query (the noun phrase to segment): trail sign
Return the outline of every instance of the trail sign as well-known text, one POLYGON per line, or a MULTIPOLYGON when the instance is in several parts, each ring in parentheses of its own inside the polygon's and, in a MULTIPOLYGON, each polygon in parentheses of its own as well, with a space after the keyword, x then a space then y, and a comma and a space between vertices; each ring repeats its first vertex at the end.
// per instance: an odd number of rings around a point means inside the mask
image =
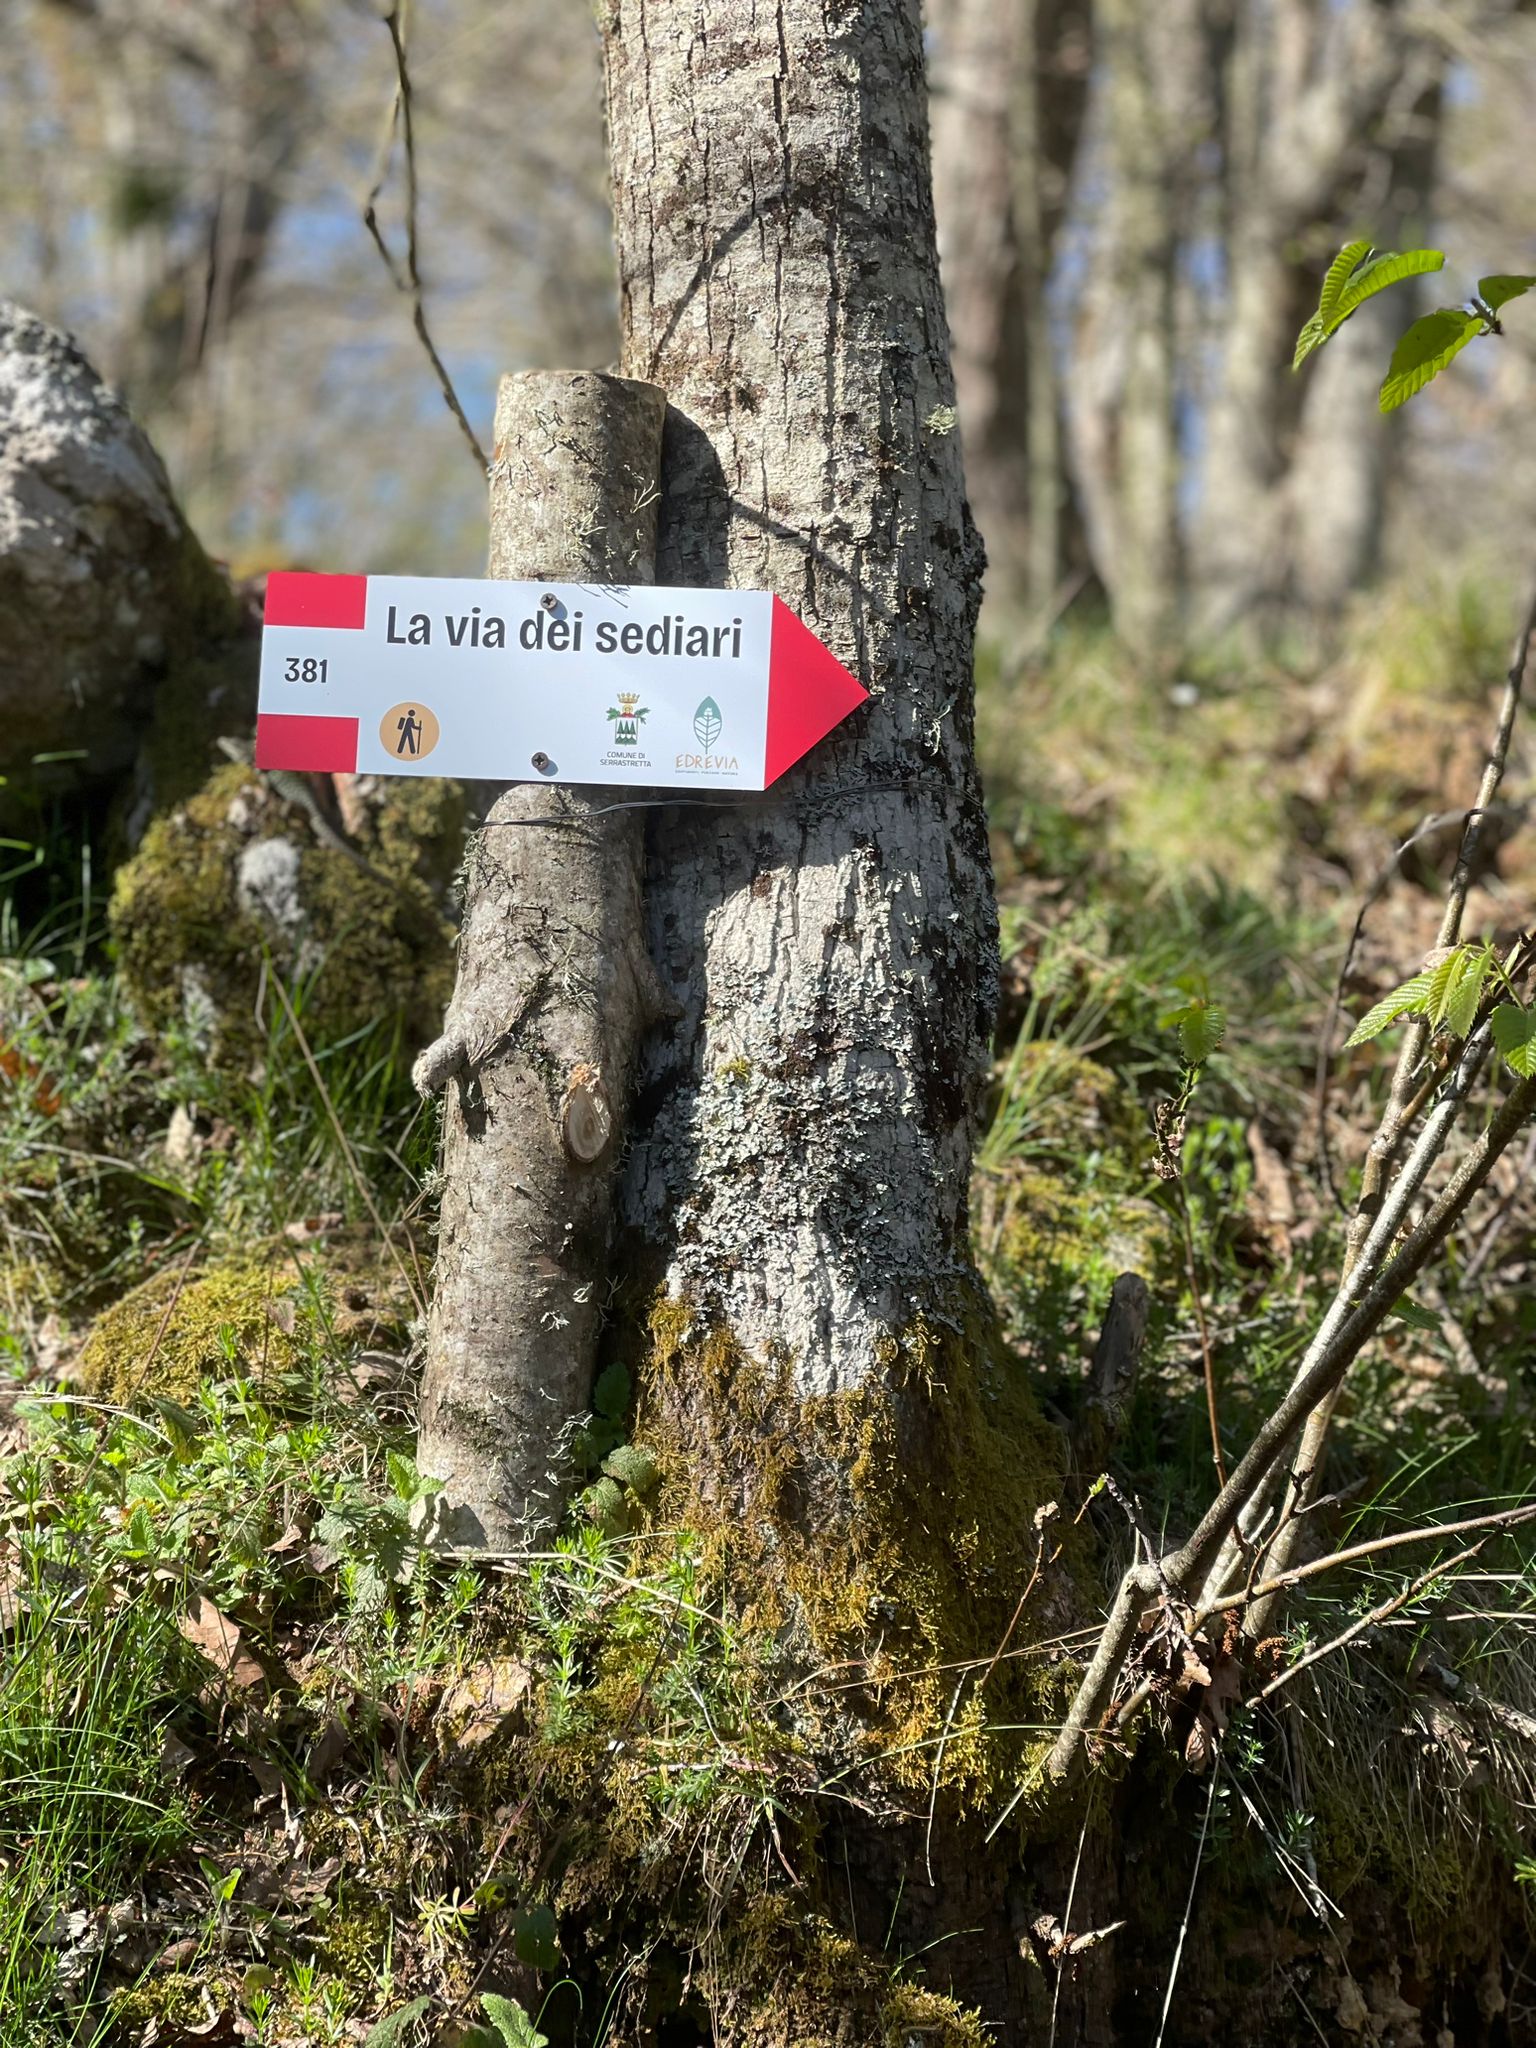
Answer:
POLYGON ((267 583, 256 744, 257 768, 593 784, 763 790, 867 698, 867 691, 778 597, 766 592, 272 572, 267 583))

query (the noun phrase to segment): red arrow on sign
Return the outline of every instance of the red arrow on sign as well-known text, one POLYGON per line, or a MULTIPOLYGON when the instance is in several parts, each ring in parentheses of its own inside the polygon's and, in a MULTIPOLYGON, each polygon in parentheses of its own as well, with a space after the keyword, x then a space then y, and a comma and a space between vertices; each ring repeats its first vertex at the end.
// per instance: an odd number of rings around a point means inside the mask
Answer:
POLYGON ((769 786, 869 697, 869 693, 779 597, 773 599, 768 689, 768 708, 764 779, 769 786))

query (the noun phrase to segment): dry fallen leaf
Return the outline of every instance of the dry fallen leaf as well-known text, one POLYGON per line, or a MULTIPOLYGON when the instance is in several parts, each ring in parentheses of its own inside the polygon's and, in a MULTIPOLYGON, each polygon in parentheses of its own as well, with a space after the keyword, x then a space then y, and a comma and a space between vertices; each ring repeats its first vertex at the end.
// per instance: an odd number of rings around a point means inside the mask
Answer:
POLYGON ((195 1759, 195 1751, 167 1728, 163 1736, 158 1766, 159 1775, 166 1781, 175 1781, 195 1759))
POLYGON ((289 1240, 300 1243, 307 1243, 342 1226, 345 1219, 342 1212, 323 1212, 313 1216, 289 1222, 284 1228, 284 1234, 289 1240))
POLYGON ((266 1674, 260 1662, 244 1645, 240 1630, 235 1623, 221 1613, 207 1595, 199 1595, 194 1609, 182 1615, 178 1622, 179 1631, 235 1688, 247 1690, 265 1683, 266 1674))
POLYGON ((8 1555, 0 1559, 0 1633, 6 1633, 19 1625, 26 1608, 25 1587, 15 1556, 8 1555))
POLYGON ((306 1752, 304 1760, 305 1774, 315 1786, 322 1788, 330 1772, 342 1758, 347 1747, 348 1737, 346 1727, 336 1715, 328 1717, 306 1752))
POLYGON ((493 1659, 472 1669, 448 1690, 438 1709, 438 1726, 458 1750, 472 1749, 489 1739, 519 1714, 533 1692, 533 1675, 528 1666, 512 1656, 493 1659))
POLYGON ((1225 1733, 1231 1708, 1241 1700, 1243 1668, 1230 1653, 1222 1652, 1212 1657, 1212 1669, 1206 1682, 1185 1747, 1185 1762, 1192 1771, 1202 1773, 1214 1753, 1218 1739, 1225 1733))

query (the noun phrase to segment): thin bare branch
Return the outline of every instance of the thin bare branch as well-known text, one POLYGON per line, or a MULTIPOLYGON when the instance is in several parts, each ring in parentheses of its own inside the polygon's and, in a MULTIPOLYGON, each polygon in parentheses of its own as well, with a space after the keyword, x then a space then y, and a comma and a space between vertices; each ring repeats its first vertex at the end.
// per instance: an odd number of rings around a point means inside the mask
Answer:
POLYGON ((397 0, 384 17, 394 53, 397 82, 373 178, 363 206, 363 221, 396 288, 410 299, 413 325, 432 367, 447 406, 471 450, 482 479, 490 473, 488 459, 466 415, 432 337, 426 317, 418 251, 419 192, 414 135, 412 90, 408 65, 403 0, 397 0), (405 172, 406 257, 403 272, 387 242, 377 216, 377 202, 382 191, 397 126, 402 137, 405 172))
MULTIPOLYGON (((1043 1770, 1050 1779, 1063 1781, 1075 1764, 1083 1737, 1107 1706, 1132 1641, 1144 1602, 1158 1592, 1160 1576, 1180 1592, 1199 1585, 1211 1572, 1239 1514, 1265 1482, 1307 1416, 1341 1382, 1357 1355, 1416 1276, 1444 1243, 1496 1162, 1536 1106, 1536 1078, 1518 1082, 1394 1257, 1369 1276, 1396 1237, 1431 1161, 1418 1157, 1433 1134, 1427 1130, 1383 1206, 1362 1260, 1367 1283, 1358 1297, 1343 1285, 1286 1396, 1269 1416, 1190 1538, 1156 1570, 1141 1564, 1123 1577, 1093 1656, 1043 1770)), ((1482 1063, 1469 1045, 1457 1078, 1471 1065, 1467 1087, 1482 1063)))
POLYGON ((1299 1675, 1409 1604, 1429 1586, 1478 1554, 1486 1541, 1486 1537, 1453 1556, 1427 1569, 1406 1588, 1369 1611, 1325 1643, 1316 1647, 1272 1679, 1255 1697, 1255 1703, 1269 1698, 1299 1675))
POLYGON ((1250 1591, 1235 1588, 1230 1597, 1217 1596, 1196 1611, 1195 1624, 1216 1613, 1225 1611, 1249 1600, 1261 1598, 1366 1557, 1411 1544, 1467 1534, 1473 1531, 1516 1527, 1536 1519, 1536 1502, 1446 1524, 1428 1524, 1366 1540, 1265 1579, 1250 1591))
MULTIPOLYGON (((1378 1217, 1393 1200, 1384 1191, 1387 1178, 1427 1094, 1420 1072, 1429 1038, 1429 1020, 1415 1017, 1408 1028, 1394 1073, 1389 1099, 1364 1163, 1360 1193, 1347 1235, 1343 1277, 1346 1287, 1368 1255, 1378 1217)), ((1474 806, 1469 811, 1436 942, 1440 949, 1458 944, 1475 858, 1504 776, 1536 635, 1536 598, 1533 594, 1514 648, 1494 736, 1474 806)), ((1302 1477, 1289 1489, 1293 1509, 1320 1488, 1337 1387, 1333 1386, 1309 1416, 1304 1429, 1298 1463, 1302 1477)), ((1289 1563, 1297 1537, 1294 1513, 1282 1515, 1270 1552, 1270 1565, 1283 1569, 1289 1563)), ((1245 1633, 1258 1634, 1271 1624, 1269 1605, 1257 1601, 1245 1617, 1245 1633)))

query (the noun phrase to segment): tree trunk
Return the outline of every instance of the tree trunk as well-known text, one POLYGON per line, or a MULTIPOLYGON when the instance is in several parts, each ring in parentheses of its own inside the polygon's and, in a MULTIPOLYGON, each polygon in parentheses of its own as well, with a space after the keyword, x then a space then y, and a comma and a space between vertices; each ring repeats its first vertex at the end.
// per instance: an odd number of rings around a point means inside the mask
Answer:
POLYGON ((1015 156, 1014 101, 1025 79, 1033 79, 1033 0, 931 0, 932 154, 944 300, 952 336, 954 372, 968 483, 978 522, 988 544, 989 590, 1018 589, 1027 553, 1031 514, 1027 445, 1030 401, 1026 382, 1038 366, 1023 357, 1020 330, 1026 306, 1014 205, 1015 156))
MULTIPOLYGON (((996 998, 996 919, 972 733, 972 656, 981 559, 962 484, 929 183, 919 0, 788 0, 761 10, 716 0, 619 0, 606 9, 607 90, 626 370, 668 389, 657 575, 670 583, 776 590, 872 690, 872 702, 758 801, 668 806, 652 826, 646 895, 652 952, 683 1013, 649 1048, 625 1189, 630 1281, 647 1280, 637 1428, 665 1469, 657 1522, 703 1533, 769 1662, 805 1674, 851 1657, 860 1685, 798 1693, 793 1717, 809 1756, 891 1751, 884 1781, 924 1800, 954 1689, 950 1659, 985 1660, 1002 1636, 1041 1547, 1033 1513, 1057 1482, 1057 1445, 996 1333, 967 1245, 971 1142, 996 998)), ((964 1893, 985 1894, 964 1961, 998 2009, 1023 2009, 1025 1972, 1002 1899, 1006 1867, 959 1850, 953 1786, 1001 1765, 969 1702, 942 1772, 947 1820, 931 1855, 956 1881, 946 1894, 913 1879, 922 1833, 870 1833, 853 1807, 840 1845, 803 1865, 810 1893, 846 1924, 836 1968, 806 1968, 812 1916, 800 1905, 710 2002, 718 2041, 875 2041, 892 1972, 869 1943, 905 1897, 899 1939, 917 1945, 964 1893)), ((1018 1664, 993 1679, 1002 1720, 1030 1721, 1018 1664)))
POLYGON ((1177 257, 1191 199, 1191 176, 1204 126, 1194 0, 1150 10, 1131 0, 1103 0, 1096 19, 1100 60, 1094 160, 1104 188, 1090 271, 1079 305, 1068 404, 1074 480, 1081 497, 1093 561, 1108 591, 1116 628, 1129 641, 1146 646, 1169 638, 1178 622, 1181 573, 1176 357, 1177 257))
MULTIPOLYGON (((1287 484, 1295 593, 1309 615, 1334 621, 1347 601, 1375 572, 1379 563, 1384 505, 1389 495, 1389 466, 1402 450, 1402 436, 1391 432, 1375 400, 1396 340, 1425 304, 1424 285, 1387 293, 1355 314, 1312 363, 1287 484)), ((1399 96, 1404 103, 1371 141, 1362 181, 1387 193, 1376 222, 1383 247, 1415 246, 1431 237, 1443 109, 1445 56, 1438 46, 1422 50, 1399 96)))
POLYGON ((1274 8, 1240 7, 1220 65, 1225 171, 1225 303, 1219 323, 1221 354, 1210 410, 1191 578, 1193 623, 1207 637, 1245 623, 1270 624, 1302 594, 1333 609, 1375 558, 1383 439, 1365 389, 1371 361, 1386 367, 1381 345, 1400 316, 1404 299, 1358 316, 1317 360, 1305 381, 1292 379, 1289 367, 1297 329, 1315 301, 1319 270, 1354 226, 1362 207, 1384 246, 1424 205, 1444 57, 1415 42, 1399 8, 1371 3, 1318 10, 1307 0, 1283 0, 1274 8), (1298 263, 1297 245, 1309 246, 1314 261, 1298 263), (1366 400, 1347 425, 1341 410, 1366 400), (1297 437, 1303 398, 1310 416, 1297 437))
MULTIPOLYGON (((622 1148, 638 1036, 656 1014, 655 978, 643 949, 640 813, 606 794, 517 786, 496 800, 470 854, 457 988, 442 1036, 417 1062, 417 1087, 432 1096, 446 1084, 444 1191, 420 1424, 421 1469, 443 1482, 440 1540, 501 1548, 547 1536, 558 1521, 573 1462, 571 1436, 591 1397, 598 1336, 608 1302, 613 1171, 622 1148)), ((592 374, 534 373, 502 381, 491 475, 491 574, 624 584, 651 582, 664 396, 652 385, 592 374)))
POLYGON ((971 723, 972 639, 980 558, 945 410, 953 400, 927 175, 918 8, 909 0, 879 11, 794 0, 754 21, 734 6, 624 2, 608 32, 608 82, 627 373, 663 381, 670 397, 657 572, 670 583, 775 589, 871 689, 875 703, 755 805, 675 807, 657 830, 650 912, 656 955, 685 1015, 648 1064, 658 1111, 636 1140, 628 1213, 663 1259, 669 1297, 728 1327, 745 1353, 787 1356, 801 1397, 862 1387, 880 1379, 892 1345, 924 1315, 950 1324, 972 1283, 966 1241, 971 1120, 985 1068, 996 976, 996 922, 971 723))

